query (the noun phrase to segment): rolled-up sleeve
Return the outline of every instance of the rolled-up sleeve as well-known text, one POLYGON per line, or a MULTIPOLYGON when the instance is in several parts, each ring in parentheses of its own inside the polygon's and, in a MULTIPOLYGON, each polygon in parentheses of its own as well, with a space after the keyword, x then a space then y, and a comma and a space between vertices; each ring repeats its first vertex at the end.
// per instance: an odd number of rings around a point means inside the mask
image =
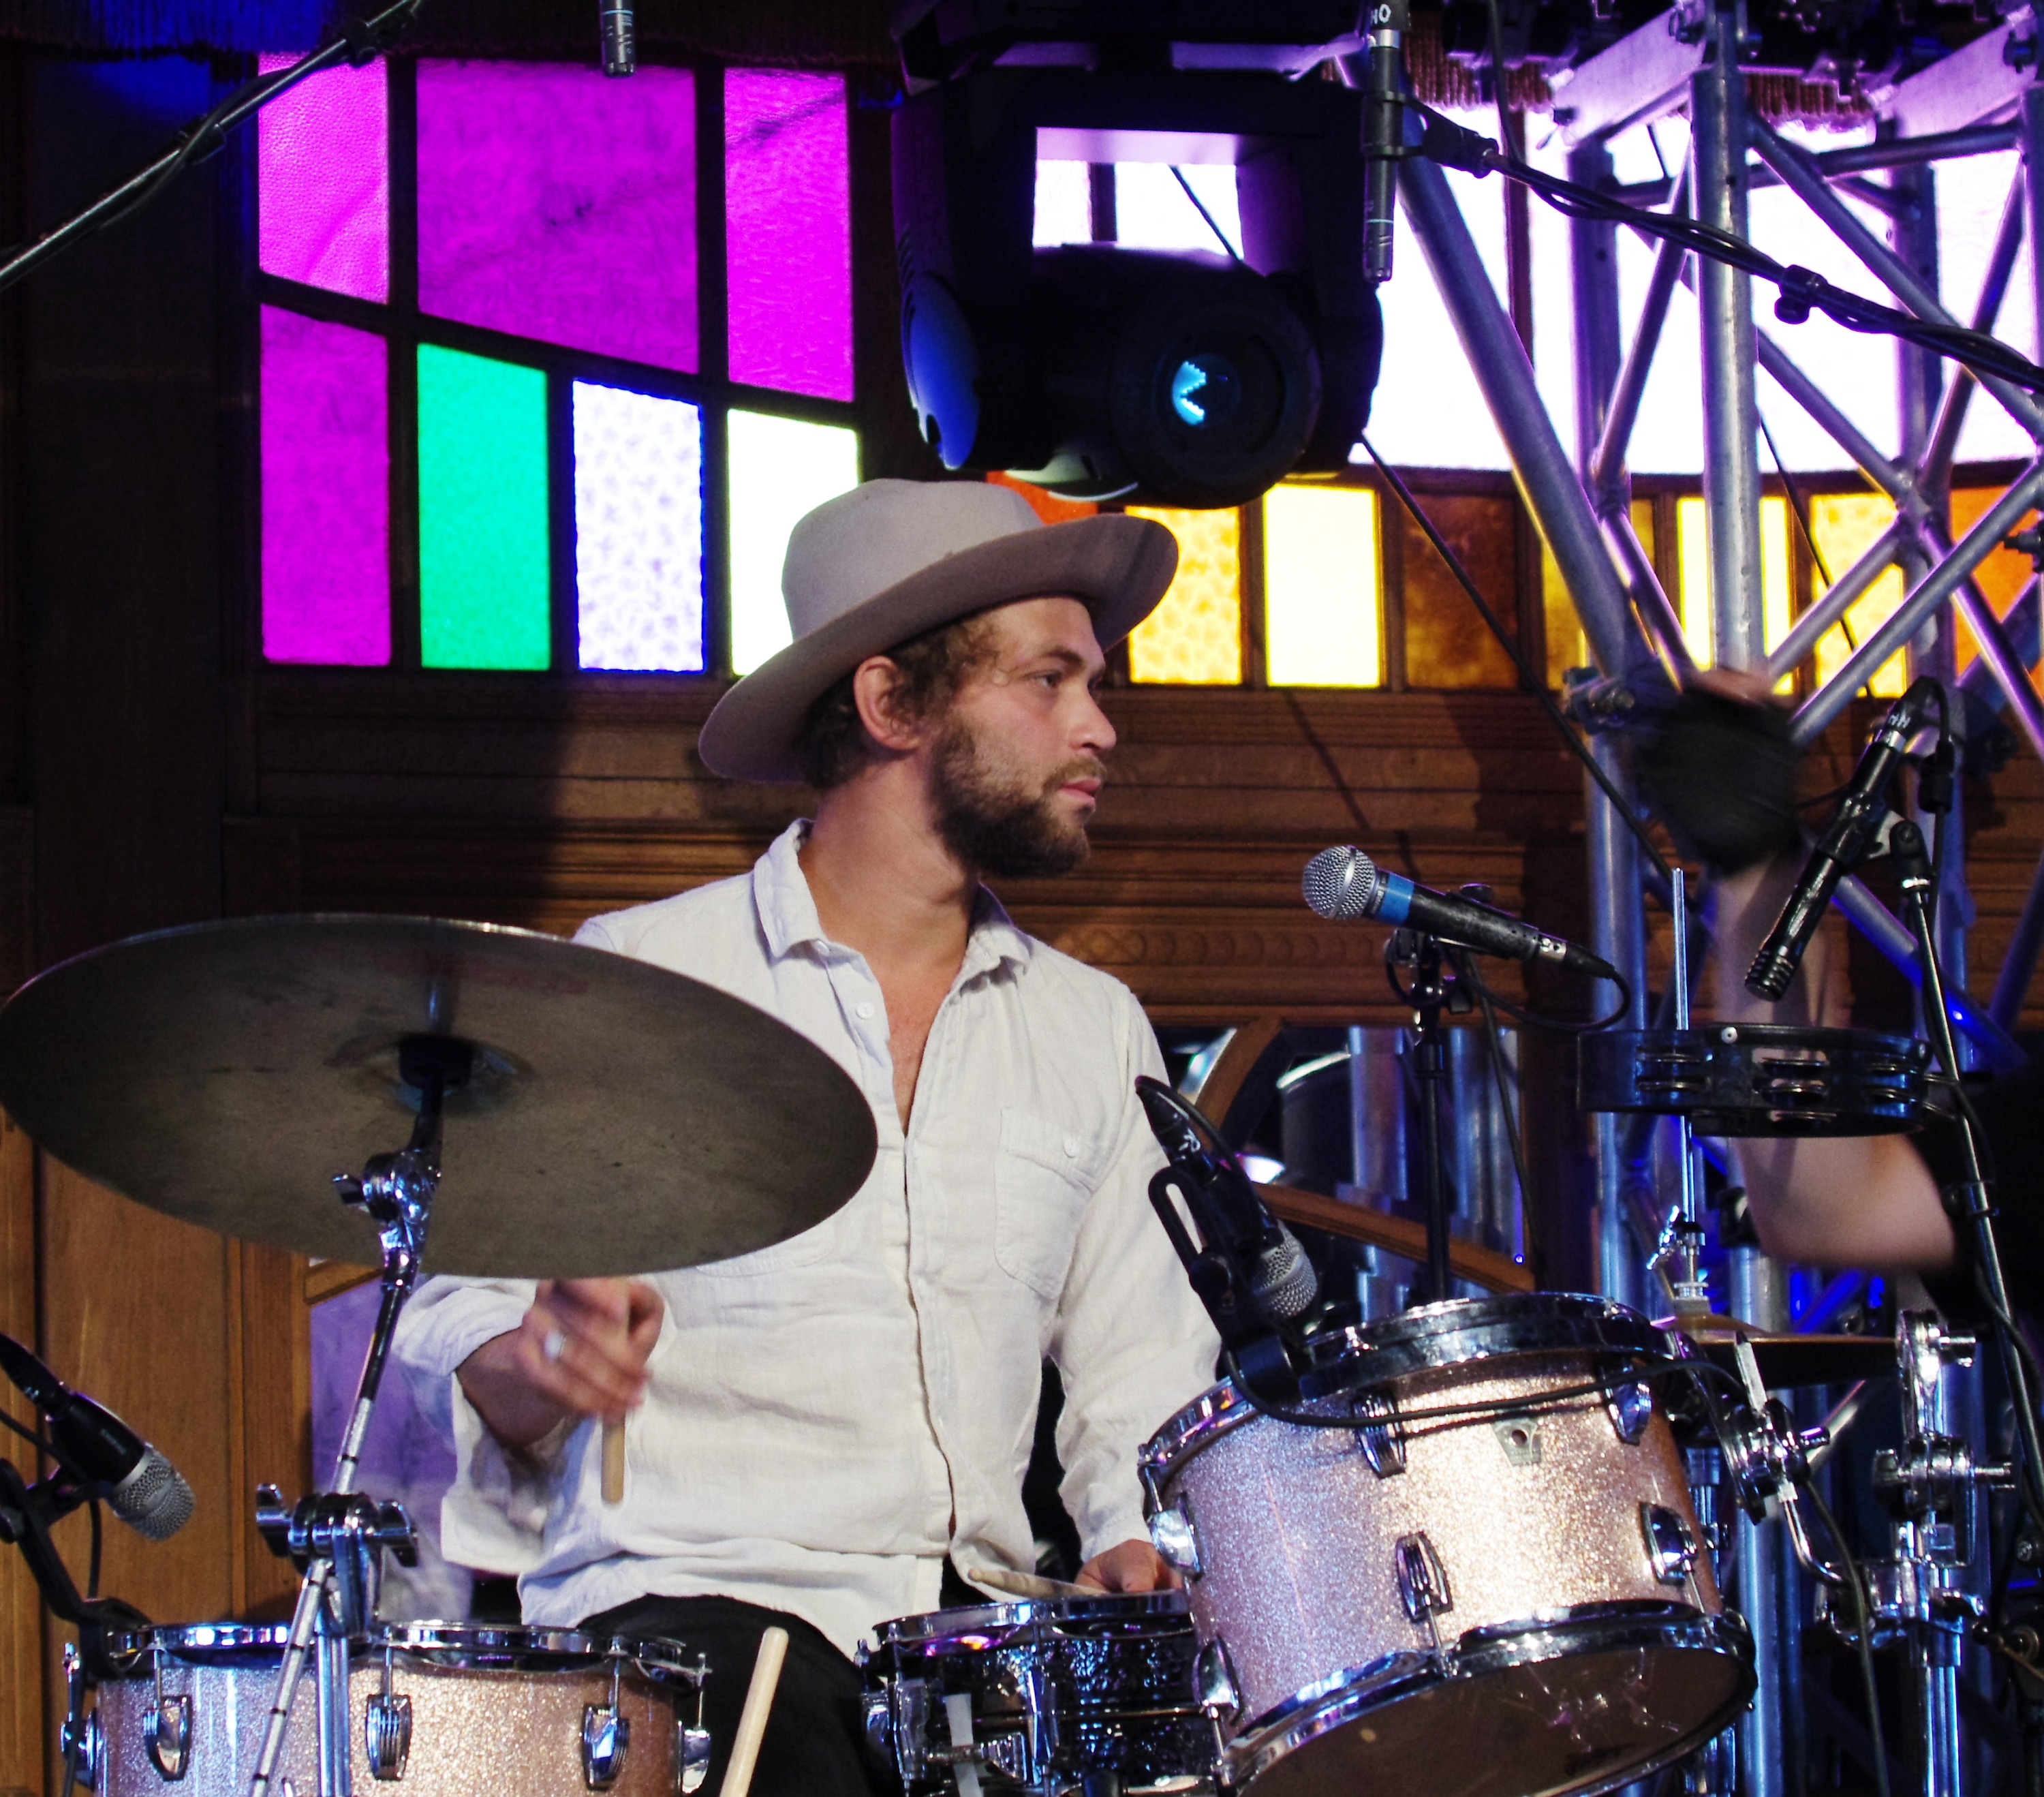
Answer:
POLYGON ((1115 1149, 1085 1214, 1059 1307, 1051 1349, 1066 1395, 1058 1430, 1063 1503, 1077 1524, 1085 1557, 1146 1533, 1136 1458, 1142 1445, 1178 1410, 1211 1384, 1220 1342, 1148 1201, 1148 1181, 1166 1160, 1149 1129, 1133 1084, 1139 1072, 1163 1079, 1165 1068, 1153 1033, 1132 997, 1123 1007, 1122 1086, 1124 1099, 1115 1149))
POLYGON ((444 1557, 459 1565, 498 1574, 521 1573, 538 1564, 552 1488, 552 1467, 559 1445, 550 1438, 534 1449, 508 1450, 491 1433, 455 1376, 459 1368, 483 1343, 517 1329, 537 1287, 532 1280, 486 1281, 436 1277, 423 1282, 401 1316, 393 1349, 425 1415, 446 1422, 455 1455, 456 1476, 441 1503, 440 1538, 444 1557))

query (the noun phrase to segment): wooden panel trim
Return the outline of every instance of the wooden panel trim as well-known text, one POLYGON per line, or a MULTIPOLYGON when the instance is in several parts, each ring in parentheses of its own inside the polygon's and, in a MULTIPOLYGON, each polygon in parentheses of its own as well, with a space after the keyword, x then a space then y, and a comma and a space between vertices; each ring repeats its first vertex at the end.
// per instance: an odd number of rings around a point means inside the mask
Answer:
MULTIPOLYGON (((1427 1257, 1427 1229, 1417 1222, 1350 1203, 1308 1189, 1259 1184, 1255 1188, 1270 1210, 1287 1221, 1368 1243, 1424 1263, 1427 1257)), ((1530 1270, 1497 1252, 1456 1239, 1450 1243, 1450 1265, 1454 1274, 1494 1292, 1528 1292, 1535 1288, 1530 1270)))

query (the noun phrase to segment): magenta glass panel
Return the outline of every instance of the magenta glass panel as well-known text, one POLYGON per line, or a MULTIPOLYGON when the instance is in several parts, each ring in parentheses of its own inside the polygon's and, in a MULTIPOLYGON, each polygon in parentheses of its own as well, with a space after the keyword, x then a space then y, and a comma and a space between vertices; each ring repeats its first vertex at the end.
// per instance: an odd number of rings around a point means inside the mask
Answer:
POLYGON ((726 146, 730 374, 736 381, 846 401, 853 398, 847 104, 844 79, 840 75, 733 69, 726 76, 726 146))
POLYGON ((262 611, 264 655, 271 661, 380 666, 390 660, 386 346, 382 337, 267 306, 262 313, 262 611))
MULTIPOLYGON (((342 67, 322 71, 266 106, 258 116, 259 265, 269 273, 378 303, 388 300, 389 206, 386 66, 381 60, 362 69, 342 67)), ((288 65, 295 57, 264 56, 259 61, 263 73, 288 65)))
POLYGON ((697 364, 693 80, 689 71, 647 66, 628 79, 609 79, 591 67, 422 60, 417 71, 420 307, 437 317, 691 372, 697 364))

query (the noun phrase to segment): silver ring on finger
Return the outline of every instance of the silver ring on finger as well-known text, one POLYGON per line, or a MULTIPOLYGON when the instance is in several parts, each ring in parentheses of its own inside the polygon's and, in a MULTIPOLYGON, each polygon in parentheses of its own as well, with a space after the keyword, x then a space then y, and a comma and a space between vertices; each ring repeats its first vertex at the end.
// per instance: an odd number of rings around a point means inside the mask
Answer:
POLYGON ((567 1344, 567 1338, 564 1332, 557 1328, 548 1331, 542 1343, 541 1352, 544 1358, 549 1363, 557 1363, 561 1360, 567 1344))

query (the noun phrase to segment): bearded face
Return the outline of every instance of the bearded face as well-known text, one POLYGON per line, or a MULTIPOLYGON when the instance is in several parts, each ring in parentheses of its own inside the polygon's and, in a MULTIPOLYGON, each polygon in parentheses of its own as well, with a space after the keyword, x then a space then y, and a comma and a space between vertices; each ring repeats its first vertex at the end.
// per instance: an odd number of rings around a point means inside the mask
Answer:
POLYGON ((946 723, 932 760, 931 789, 939 835, 961 864, 993 879, 1058 875, 1081 867, 1090 852, 1083 818, 1068 816, 1057 802, 1062 789, 1074 780, 1104 779, 1105 769, 1098 758, 1084 755, 1062 760, 1052 770, 1028 769, 1019 758, 986 748, 963 719, 955 715, 946 723))

